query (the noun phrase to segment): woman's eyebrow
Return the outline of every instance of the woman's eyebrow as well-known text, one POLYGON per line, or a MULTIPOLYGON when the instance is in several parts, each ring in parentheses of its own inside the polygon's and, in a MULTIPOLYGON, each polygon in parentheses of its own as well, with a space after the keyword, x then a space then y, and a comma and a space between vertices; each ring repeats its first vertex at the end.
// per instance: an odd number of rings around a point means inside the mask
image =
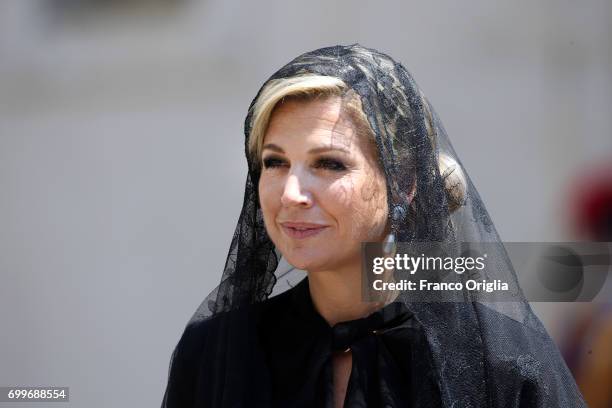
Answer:
POLYGON ((350 154, 350 152, 346 149, 340 146, 323 146, 321 147, 317 147, 309 150, 308 153, 314 154, 318 153, 322 153, 334 151, 338 151, 342 152, 346 154, 350 154))
MULTIPOLYGON (((339 151, 347 154, 351 154, 348 150, 340 146, 323 146, 319 147, 316 147, 309 150, 308 153, 311 154, 323 153, 333 151, 339 151)), ((275 144, 271 143, 263 146, 261 151, 268 149, 280 153, 284 153, 284 150, 279 146, 275 144)))
POLYGON ((279 153, 284 153, 284 151, 282 148, 275 144, 269 143, 271 144, 267 144, 262 147, 262 150, 268 149, 279 153))

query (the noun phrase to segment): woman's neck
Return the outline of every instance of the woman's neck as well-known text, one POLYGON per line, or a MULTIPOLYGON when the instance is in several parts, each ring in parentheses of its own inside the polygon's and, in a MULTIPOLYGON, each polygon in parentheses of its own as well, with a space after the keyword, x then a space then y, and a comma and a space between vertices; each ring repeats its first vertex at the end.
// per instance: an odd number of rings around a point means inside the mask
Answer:
POLYGON ((359 267, 354 267, 343 270, 308 272, 309 289, 312 301, 315 308, 319 313, 328 323, 332 327, 337 323, 361 318, 365 317, 382 307, 385 304, 381 302, 376 303, 363 301, 361 289, 361 271, 359 267))

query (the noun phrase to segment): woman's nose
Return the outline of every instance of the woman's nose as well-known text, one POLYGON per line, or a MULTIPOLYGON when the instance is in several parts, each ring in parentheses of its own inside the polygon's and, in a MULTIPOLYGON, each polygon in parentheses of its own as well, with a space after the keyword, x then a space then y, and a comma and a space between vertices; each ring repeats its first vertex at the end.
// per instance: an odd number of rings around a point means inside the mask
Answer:
POLYGON ((283 193, 281 197, 281 202, 283 206, 299 206, 308 207, 312 205, 312 198, 310 193, 305 189, 303 184, 298 176, 294 174, 290 174, 287 178, 284 187, 283 193))

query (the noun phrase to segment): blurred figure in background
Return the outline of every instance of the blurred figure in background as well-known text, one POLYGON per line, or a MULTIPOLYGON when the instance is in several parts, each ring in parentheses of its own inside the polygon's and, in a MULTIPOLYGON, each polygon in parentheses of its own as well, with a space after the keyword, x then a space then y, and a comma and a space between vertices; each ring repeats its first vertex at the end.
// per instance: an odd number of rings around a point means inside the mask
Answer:
MULTIPOLYGON (((612 303, 590 303, 583 306, 574 319, 567 323, 561 346, 562 351, 568 365, 573 373, 585 399, 591 408, 608 408, 612 406, 612 303)), ((612 241, 612 159, 600 165, 596 166, 578 177, 571 188, 570 215, 570 227, 577 239, 608 242, 612 241)))

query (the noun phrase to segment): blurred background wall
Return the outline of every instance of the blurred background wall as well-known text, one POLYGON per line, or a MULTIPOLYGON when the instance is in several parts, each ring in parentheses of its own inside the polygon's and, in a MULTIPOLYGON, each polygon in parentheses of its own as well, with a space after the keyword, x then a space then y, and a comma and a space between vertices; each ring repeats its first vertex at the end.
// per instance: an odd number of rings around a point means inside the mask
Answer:
MULTIPOLYGON (((575 238, 567 219, 572 186, 591 165, 612 160, 612 4, 608 0, 490 1, 369 2, 312 0, 308 2, 181 0, 3 0, 0 4, 0 323, 0 385, 45 385, 70 386, 72 407, 157 406, 163 397, 170 355, 185 325, 198 304, 218 282, 241 205, 246 171, 243 146, 243 121, 249 104, 265 78, 298 54, 327 45, 357 43, 389 53, 409 69, 439 113, 457 151, 484 200, 502 238, 507 241, 551 241, 575 238)), ((533 306, 559 344, 563 341, 564 323, 580 305, 538 304, 533 306)))

